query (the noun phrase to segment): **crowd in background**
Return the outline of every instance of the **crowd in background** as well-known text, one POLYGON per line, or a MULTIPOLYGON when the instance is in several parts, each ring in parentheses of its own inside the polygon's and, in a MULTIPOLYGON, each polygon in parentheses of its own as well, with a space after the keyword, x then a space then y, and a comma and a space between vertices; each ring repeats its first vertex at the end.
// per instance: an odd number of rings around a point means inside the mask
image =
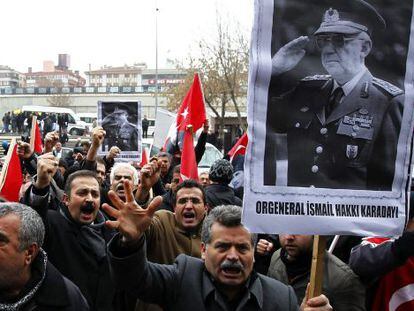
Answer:
MULTIPOLYGON (((165 309, 198 310, 295 310, 301 305, 302 310, 374 310, 382 294, 381 278, 413 259, 411 224, 401 238, 370 241, 359 237, 341 236, 332 254, 325 252, 323 295, 307 301, 306 292, 310 276, 313 236, 299 235, 252 235, 241 223, 241 209, 243 198, 243 155, 238 155, 230 162, 228 156, 215 162, 208 172, 201 172, 198 180, 182 180, 180 173, 180 151, 172 154, 162 151, 145 164, 116 162, 120 149, 114 145, 103 158, 96 155, 105 137, 105 131, 99 126, 94 128, 89 141, 80 141, 64 158, 59 134, 54 131, 44 132, 44 153, 35 155, 27 142, 20 141, 17 150, 23 168, 24 182, 20 192, 20 203, 0 203, 0 310, 161 310, 165 309), (19 246, 6 254, 2 249, 3 245, 11 243, 7 233, 19 230, 25 234, 18 234, 19 246)), ((195 147, 196 158, 199 162, 205 150, 209 127, 206 123, 195 147)))

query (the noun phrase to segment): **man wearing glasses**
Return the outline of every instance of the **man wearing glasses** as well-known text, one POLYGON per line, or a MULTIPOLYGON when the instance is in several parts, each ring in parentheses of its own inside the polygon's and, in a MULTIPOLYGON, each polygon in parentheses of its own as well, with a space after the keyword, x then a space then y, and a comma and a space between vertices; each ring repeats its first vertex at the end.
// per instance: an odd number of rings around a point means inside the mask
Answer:
MULTIPOLYGON (((172 198, 174 213, 166 210, 158 210, 154 215, 148 228, 145 233, 148 260, 156 263, 165 264, 172 264, 179 254, 185 254, 194 257, 201 258, 201 227, 207 211, 206 198, 204 188, 197 182, 193 180, 186 180, 176 186, 176 191, 172 191, 172 198)), ((136 310, 162 310, 155 305, 150 305, 138 300, 136 310)), ((151 183, 142 179, 150 179, 150 176, 141 175, 141 185, 148 185, 151 183)), ((126 301, 126 305, 134 305, 135 301, 129 297, 126 301)))
MULTIPOLYGON (((278 161, 283 157, 283 151, 288 164, 285 173, 287 186, 351 189, 365 189, 379 191, 391 191, 402 115, 403 91, 397 87, 373 76, 365 66, 365 60, 372 48, 372 30, 385 30, 385 21, 373 6, 362 0, 352 0, 341 5, 333 3, 324 13, 320 27, 314 32, 314 38, 321 53, 321 62, 328 75, 317 75, 303 78, 295 88, 287 93, 277 97, 272 97, 269 103, 268 120, 271 131, 283 139, 275 142, 279 149, 278 161)), ((272 58, 272 75, 277 76, 294 68, 305 55, 305 46, 311 41, 306 35, 291 41, 281 48, 272 58)), ((276 161, 266 158, 264 184, 275 185, 275 180, 266 176, 269 169, 276 161)))

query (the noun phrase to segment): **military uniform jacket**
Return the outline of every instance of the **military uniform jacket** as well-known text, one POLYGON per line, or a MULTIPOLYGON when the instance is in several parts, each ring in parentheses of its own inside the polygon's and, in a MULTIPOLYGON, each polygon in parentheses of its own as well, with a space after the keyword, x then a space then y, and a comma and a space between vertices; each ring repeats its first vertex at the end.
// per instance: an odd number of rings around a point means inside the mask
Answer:
MULTIPOLYGON (((281 133, 286 134, 287 140, 288 176, 288 186, 295 186, 352 189, 391 190, 394 176, 398 137, 400 132, 403 106, 403 91, 389 83, 373 77, 368 70, 348 95, 343 97, 339 105, 335 107, 326 120, 325 115, 325 107, 329 101, 333 85, 333 79, 329 76, 316 76, 304 78, 295 89, 281 96, 271 98, 268 116, 268 130, 274 133, 281 133)), ((265 184, 275 184, 275 176, 266 172, 275 171, 276 160, 271 156, 265 156, 265 184)))

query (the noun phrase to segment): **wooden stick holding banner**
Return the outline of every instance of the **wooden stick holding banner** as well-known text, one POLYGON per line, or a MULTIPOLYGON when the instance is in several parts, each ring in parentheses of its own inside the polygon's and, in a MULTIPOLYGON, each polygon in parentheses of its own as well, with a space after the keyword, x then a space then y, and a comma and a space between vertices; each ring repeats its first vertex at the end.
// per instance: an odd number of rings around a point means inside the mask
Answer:
POLYGON ((35 127, 37 120, 37 116, 33 115, 32 117, 32 121, 30 135, 30 146, 31 150, 34 150, 35 145, 36 133, 36 125, 35 127))
POLYGON ((314 235, 313 247, 312 262, 310 279, 309 296, 308 298, 316 297, 322 294, 323 275, 324 265, 324 258, 326 247, 326 236, 314 235))

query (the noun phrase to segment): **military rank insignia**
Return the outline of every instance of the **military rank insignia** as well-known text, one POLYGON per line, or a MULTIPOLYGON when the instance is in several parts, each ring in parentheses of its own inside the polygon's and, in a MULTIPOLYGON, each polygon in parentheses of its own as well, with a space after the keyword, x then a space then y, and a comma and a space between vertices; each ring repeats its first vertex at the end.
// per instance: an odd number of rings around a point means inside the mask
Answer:
POLYGON ((349 159, 355 159, 358 155, 358 146, 356 145, 347 145, 346 148, 346 157, 349 159))

